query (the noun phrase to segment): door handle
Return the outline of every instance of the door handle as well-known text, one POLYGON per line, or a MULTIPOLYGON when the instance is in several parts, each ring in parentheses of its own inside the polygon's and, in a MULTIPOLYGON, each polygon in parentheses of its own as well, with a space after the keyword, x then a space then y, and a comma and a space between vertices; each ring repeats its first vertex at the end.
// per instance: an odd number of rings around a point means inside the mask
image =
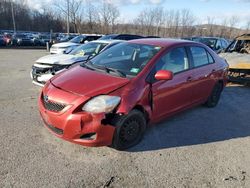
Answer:
POLYGON ((188 82, 192 81, 192 77, 190 75, 188 78, 187 76, 187 81, 190 81, 188 82))
POLYGON ((217 70, 214 69, 212 69, 211 73, 213 73, 217 70))

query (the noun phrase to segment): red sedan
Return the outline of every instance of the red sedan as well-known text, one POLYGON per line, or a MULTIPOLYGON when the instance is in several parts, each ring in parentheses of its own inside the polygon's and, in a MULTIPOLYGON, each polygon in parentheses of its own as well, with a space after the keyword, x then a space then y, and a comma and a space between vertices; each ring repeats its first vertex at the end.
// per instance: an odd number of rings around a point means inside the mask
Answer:
POLYGON ((44 87, 39 98, 39 110, 46 127, 54 134, 59 137, 72 142, 86 146, 101 146, 108 145, 120 150, 128 148, 138 143, 142 138, 147 125, 157 122, 165 118, 197 105, 204 104, 209 107, 215 107, 219 101, 222 90, 226 84, 228 65, 225 60, 216 55, 211 49, 202 44, 189 41, 161 39, 140 39, 119 44, 111 48, 96 56, 88 62, 72 68, 52 78, 44 87))

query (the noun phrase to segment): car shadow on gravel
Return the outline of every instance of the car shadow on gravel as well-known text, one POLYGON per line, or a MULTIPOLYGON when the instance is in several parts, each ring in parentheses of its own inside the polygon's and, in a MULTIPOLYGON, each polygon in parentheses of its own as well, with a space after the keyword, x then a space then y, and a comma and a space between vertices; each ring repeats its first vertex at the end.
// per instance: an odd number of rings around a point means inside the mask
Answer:
POLYGON ((152 127, 147 130, 143 139, 138 145, 128 150, 128 152, 135 152, 157 150, 168 148, 196 145, 210 143, 232 139, 246 137, 250 136, 250 116, 250 87, 232 86, 228 86, 225 90, 217 107, 213 108, 207 108, 203 106, 199 106, 179 114, 152 127))

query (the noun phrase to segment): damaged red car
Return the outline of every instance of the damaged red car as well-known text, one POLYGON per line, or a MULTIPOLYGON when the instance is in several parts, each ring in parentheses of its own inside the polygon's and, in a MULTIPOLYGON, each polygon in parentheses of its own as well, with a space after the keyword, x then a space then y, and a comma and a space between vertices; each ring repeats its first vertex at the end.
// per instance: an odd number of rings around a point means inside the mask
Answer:
POLYGON ((211 49, 202 44, 189 41, 162 39, 140 39, 122 43, 108 49, 90 60, 86 63, 74 67, 54 77, 46 84, 41 93, 39 99, 39 110, 42 118, 47 128, 55 135, 68 141, 86 146, 111 146, 119 150, 124 150, 137 144, 141 140, 148 125, 151 125, 177 113, 200 104, 204 104, 209 107, 213 107, 217 105, 222 91, 226 84, 228 65, 225 60, 216 55, 211 49))

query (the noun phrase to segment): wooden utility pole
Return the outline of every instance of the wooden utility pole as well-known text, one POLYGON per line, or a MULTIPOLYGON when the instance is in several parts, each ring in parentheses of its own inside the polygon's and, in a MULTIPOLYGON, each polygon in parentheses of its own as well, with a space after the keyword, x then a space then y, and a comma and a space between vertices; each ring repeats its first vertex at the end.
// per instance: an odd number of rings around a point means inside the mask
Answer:
POLYGON ((15 18, 14 11, 13 2, 11 2, 11 8, 12 14, 13 28, 14 34, 16 34, 16 27, 15 18))
POLYGON ((70 15, 68 14, 70 14, 69 5, 69 0, 67 0, 67 32, 68 36, 70 32, 70 28, 69 19, 70 15))

